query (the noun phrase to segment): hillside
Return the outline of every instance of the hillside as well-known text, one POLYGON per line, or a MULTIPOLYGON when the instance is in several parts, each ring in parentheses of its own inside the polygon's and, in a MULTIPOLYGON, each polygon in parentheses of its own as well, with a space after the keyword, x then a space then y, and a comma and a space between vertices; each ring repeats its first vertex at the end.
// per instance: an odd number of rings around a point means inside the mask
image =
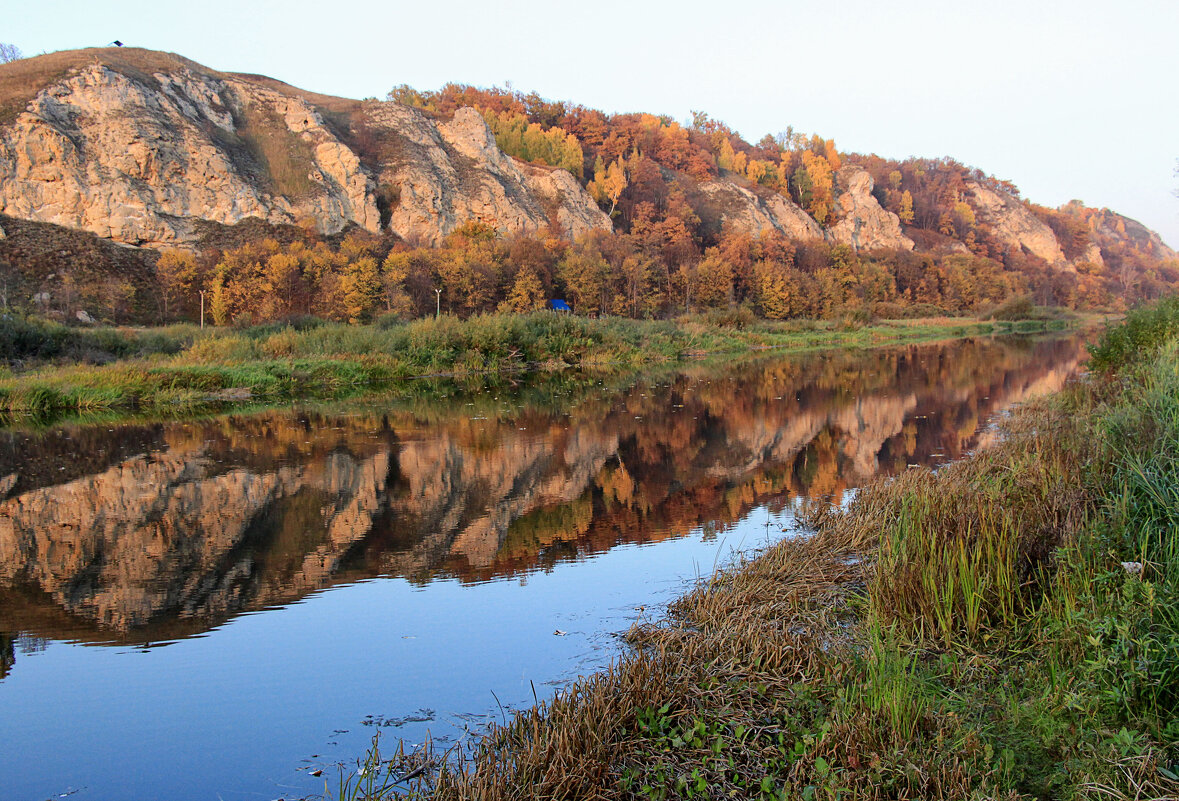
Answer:
POLYGON ((73 319, 80 310, 116 321, 191 316, 199 290, 218 293, 219 321, 307 313, 364 320, 383 310, 409 315, 432 312, 437 287, 453 313, 535 307, 545 297, 568 296, 580 311, 655 317, 689 309, 747 304, 766 317, 821 316, 923 304, 954 312, 997 303, 1014 294, 1033 294, 1041 303, 1108 309, 1157 295, 1179 281, 1174 252, 1142 225, 1104 209, 1040 207, 1021 199, 1013 186, 947 159, 895 161, 838 151, 833 141, 786 132, 750 145, 721 123, 699 113, 688 127, 651 114, 611 114, 515 92, 450 85, 435 93, 396 87, 385 101, 344 99, 305 92, 269 77, 214 71, 176 55, 126 47, 54 53, 0 65, 0 258, 9 305, 73 319), (160 267, 159 251, 176 251, 160 267))

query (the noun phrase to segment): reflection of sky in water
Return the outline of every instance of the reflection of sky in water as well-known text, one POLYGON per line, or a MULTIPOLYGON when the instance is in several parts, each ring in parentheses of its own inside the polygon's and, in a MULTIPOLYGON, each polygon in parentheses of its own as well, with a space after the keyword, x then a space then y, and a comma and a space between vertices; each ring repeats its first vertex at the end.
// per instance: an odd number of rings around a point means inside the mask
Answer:
POLYGON ((779 537, 792 518, 759 507, 731 529, 706 536, 700 532, 648 546, 628 545, 516 579, 464 585, 454 580, 435 581, 421 589, 401 579, 376 579, 326 591, 281 609, 243 615, 205 635, 145 650, 50 643, 40 654, 19 654, 16 669, 0 685, 0 775, 4 775, 5 799, 29 800, 87 787, 71 798, 271 798, 322 791, 322 781, 297 770, 301 757, 318 766, 361 753, 377 727, 362 725, 368 715, 379 721, 421 716, 419 710, 433 710, 433 722, 380 727, 386 746, 398 735, 418 743, 427 733, 453 739, 499 714, 496 695, 507 711, 531 703, 533 686, 543 699, 561 682, 601 666, 617 651, 616 637, 647 607, 650 614, 682 593, 695 576, 706 576, 738 550, 758 548, 779 537))
POLYGON ((793 518, 777 510, 792 493, 841 496, 869 475, 952 458, 970 448, 995 409, 1058 385, 1077 362, 1076 341, 1003 344, 985 340, 882 351, 792 356, 622 383, 615 392, 577 386, 577 376, 533 377, 513 395, 497 388, 491 401, 512 413, 467 409, 471 395, 422 411, 263 415, 126 427, 66 427, 40 435, 0 435, 0 477, 18 471, 23 508, 43 511, 12 522, 27 560, 0 576, 34 575, 52 587, 0 586, 0 635, 23 630, 51 640, 19 639, 9 674, 0 681, 0 798, 33 801, 80 788, 74 799, 265 799, 301 797, 324 788, 306 769, 354 759, 379 729, 386 739, 456 738, 530 702, 618 654, 617 635, 641 614, 657 618, 665 604, 738 551, 759 548, 780 537, 793 518), (170 489, 151 483, 171 469, 190 475, 174 489, 192 508, 167 520, 175 535, 159 548, 151 517, 103 525, 127 510, 156 508, 170 489), (157 647, 68 645, 72 638, 125 643, 148 637, 185 637, 157 647), (91 510, 87 487, 106 492, 91 510), (572 408, 563 402, 571 387, 581 394, 572 408))

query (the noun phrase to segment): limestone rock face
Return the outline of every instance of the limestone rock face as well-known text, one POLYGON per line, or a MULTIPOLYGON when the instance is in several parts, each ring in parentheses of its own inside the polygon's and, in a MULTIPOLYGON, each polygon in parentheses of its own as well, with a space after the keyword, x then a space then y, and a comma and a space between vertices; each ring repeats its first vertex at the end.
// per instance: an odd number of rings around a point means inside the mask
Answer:
POLYGON ((549 211, 555 208, 557 225, 562 231, 574 237, 591 230, 612 231, 611 219, 601 210, 586 191, 570 173, 565 170, 538 166, 519 162, 518 167, 523 171, 529 188, 540 203, 542 210, 549 211))
POLYGON ((867 171, 857 166, 846 166, 835 173, 836 186, 839 191, 835 209, 837 221, 829 230, 830 239, 834 242, 848 245, 857 250, 872 250, 884 248, 910 250, 914 249, 914 242, 904 235, 897 215, 881 207, 872 193, 875 183, 867 171))
POLYGON ((822 240, 826 237, 818 224, 804 211, 783 195, 776 193, 757 194, 729 178, 722 177, 701 184, 700 189, 708 199, 718 210, 724 225, 755 235, 775 231, 781 232, 793 240, 801 241, 822 240))
POLYGON ((569 173, 520 166, 496 147, 493 137, 477 111, 462 108, 449 123, 439 124, 418 111, 386 103, 372 103, 374 124, 392 142, 380 164, 365 163, 309 101, 248 78, 180 69, 136 78, 97 63, 78 68, 38 93, 12 124, 0 129, 0 214, 85 230, 122 243, 155 247, 181 245, 196 240, 196 220, 231 225, 253 216, 274 224, 309 224, 326 235, 354 225, 377 233, 381 227, 376 178, 400 192, 389 223, 393 233, 434 243, 468 219, 486 222, 505 232, 535 230, 554 220, 574 236, 592 228, 608 229, 611 223, 569 173))
POLYGON ((610 220, 569 173, 519 163, 499 150, 488 127, 476 109, 460 108, 449 123, 437 124, 416 109, 384 102, 365 107, 368 120, 397 155, 382 166, 379 182, 395 188, 397 200, 388 225, 393 232, 410 241, 433 245, 463 223, 472 220, 491 224, 502 232, 535 231, 548 224, 552 211, 564 232, 574 237, 592 229, 611 230, 610 220))
POLYGON ((368 177, 360 169, 359 160, 329 132, 319 114, 306 103, 244 82, 218 79, 188 71, 154 76, 159 86, 149 86, 100 65, 91 65, 40 92, 14 124, 0 133, 0 211, 13 216, 81 229, 124 243, 153 246, 182 242, 191 237, 190 220, 200 219, 229 224, 254 216, 278 224, 313 219, 322 233, 336 232, 350 222, 376 231, 378 216, 368 177), (253 169, 240 122, 246 109, 283 120, 292 145, 312 152, 306 196, 292 199, 269 191, 253 169))
POLYGON ((1044 260, 1050 264, 1064 266, 1067 260, 1051 228, 1040 220, 1022 203, 1010 194, 992 189, 975 182, 966 184, 966 201, 974 208, 978 221, 989 225, 995 238, 1012 249, 1025 251, 1044 260))
POLYGON ((1179 255, 1165 243, 1157 233, 1135 220, 1107 209, 1103 209, 1092 219, 1091 226, 1094 232, 1102 239, 1119 243, 1132 250, 1161 259, 1174 259, 1179 255))

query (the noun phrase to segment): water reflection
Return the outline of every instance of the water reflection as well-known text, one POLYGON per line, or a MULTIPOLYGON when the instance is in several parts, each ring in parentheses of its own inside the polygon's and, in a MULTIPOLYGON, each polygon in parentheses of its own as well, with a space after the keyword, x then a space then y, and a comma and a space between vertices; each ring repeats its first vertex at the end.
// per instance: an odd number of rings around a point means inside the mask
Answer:
MULTIPOLYGON (((797 495, 834 497, 874 475, 958 457, 976 444, 994 410, 1061 385, 1083 356, 1075 338, 1032 342, 982 340, 864 352, 835 352, 691 366, 635 379, 602 380, 578 374, 529 377, 521 387, 482 386, 423 403, 339 411, 280 411, 199 421, 116 426, 79 426, 0 434, 0 601, 0 630, 46 638, 111 643, 152 643, 200 634, 242 612, 293 602, 319 589, 381 575, 403 576, 423 585, 441 576, 476 582, 530 573, 627 543, 645 543, 682 535, 700 524, 721 530, 759 504, 779 509, 797 495)), ((17 655, 13 635, 0 634, 0 680, 11 670, 17 655)))

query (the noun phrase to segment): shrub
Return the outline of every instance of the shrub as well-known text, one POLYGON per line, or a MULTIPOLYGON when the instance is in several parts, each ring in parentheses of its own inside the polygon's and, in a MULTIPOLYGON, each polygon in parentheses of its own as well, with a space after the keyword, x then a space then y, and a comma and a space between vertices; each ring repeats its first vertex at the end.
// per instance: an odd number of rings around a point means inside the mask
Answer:
POLYGON ((1002 321, 1030 320, 1036 318, 1036 308, 1029 296, 1015 296, 998 305, 985 315, 983 319, 992 319, 1002 321))
POLYGON ((1179 334, 1179 296, 1171 296, 1151 305, 1134 309, 1128 313, 1123 323, 1104 332, 1100 342, 1090 347, 1091 360, 1090 364, 1093 369, 1108 372, 1153 358, 1167 340, 1179 334))

